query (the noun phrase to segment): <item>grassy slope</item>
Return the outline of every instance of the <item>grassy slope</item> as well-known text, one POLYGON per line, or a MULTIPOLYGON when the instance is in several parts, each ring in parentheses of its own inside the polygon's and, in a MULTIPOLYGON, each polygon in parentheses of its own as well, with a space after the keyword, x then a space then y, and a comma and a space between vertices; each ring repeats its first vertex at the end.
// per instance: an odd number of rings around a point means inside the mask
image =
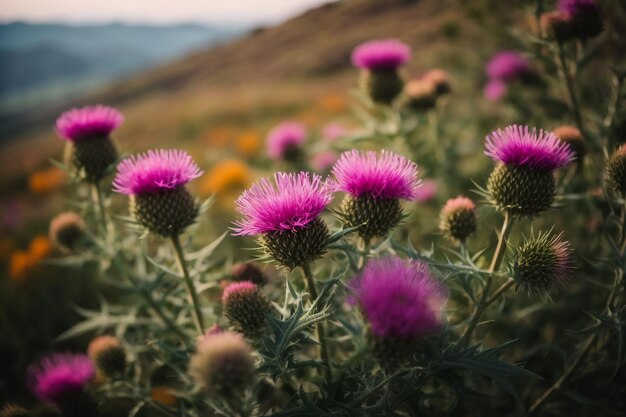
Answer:
MULTIPOLYGON (((411 75, 435 66, 444 68, 456 75, 459 96, 463 97, 463 89, 475 89, 480 79, 482 62, 497 46, 497 40, 506 29, 507 11, 498 1, 428 0, 415 1, 389 0, 353 0, 329 4, 316 8, 275 27, 257 30, 241 39, 186 58, 122 82, 73 105, 98 102, 119 106, 126 116, 126 122, 118 134, 118 143, 123 152, 135 151, 157 146, 194 148, 213 127, 227 124, 264 131, 270 124, 283 117, 300 117, 310 120, 311 105, 329 94, 342 94, 354 84, 355 71, 350 68, 349 58, 352 47, 370 38, 397 37, 411 44, 414 49, 414 58, 406 73, 411 75)), ((49 155, 59 155, 62 143, 55 139, 51 128, 55 116, 69 104, 51 109, 39 109, 28 116, 29 125, 35 127, 4 148, 0 156, 0 185, 15 185, 24 174, 45 164, 49 155)))

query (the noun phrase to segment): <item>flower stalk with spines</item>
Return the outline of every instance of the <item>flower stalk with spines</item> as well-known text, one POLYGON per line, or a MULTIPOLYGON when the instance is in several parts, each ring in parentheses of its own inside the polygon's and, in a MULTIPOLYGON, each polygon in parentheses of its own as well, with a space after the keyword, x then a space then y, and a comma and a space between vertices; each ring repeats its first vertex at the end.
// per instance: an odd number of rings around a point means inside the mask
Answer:
POLYGON ((134 157, 127 158, 118 165, 117 175, 113 183, 115 191, 130 196, 130 210, 135 219, 150 232, 163 236, 171 241, 179 269, 182 274, 193 309, 192 315, 195 327, 200 334, 204 333, 204 326, 199 301, 194 284, 189 272, 180 240, 180 236, 188 226, 194 223, 199 210, 198 205, 185 186, 190 181, 200 176, 202 172, 187 152, 179 150, 152 150, 134 157))
POLYGON ((491 295, 490 294, 494 279, 494 274, 499 270, 505 255, 507 244, 515 222, 515 217, 506 211, 500 233, 498 237, 498 242, 492 258, 488 272, 487 281, 485 285, 480 299, 471 316, 470 321, 464 333, 457 344, 464 346, 468 344, 471 340, 473 334, 483 314, 489 306, 503 294, 514 283, 513 279, 508 281, 491 295))
POLYGON ((427 336, 438 331, 443 326, 443 311, 447 298, 447 288, 431 274, 427 264, 416 261, 408 261, 395 257, 371 260, 360 274, 349 284, 355 294, 353 300, 361 309, 369 326, 369 336, 373 343, 374 354, 384 368, 393 369, 409 358, 416 350, 417 345, 427 336))
MULTIPOLYGON (((274 181, 264 178, 254 184, 238 198, 236 205, 243 218, 235 222, 235 236, 256 236, 267 255, 283 266, 289 269, 301 268, 304 274, 308 289, 313 300, 317 299, 317 292, 310 268, 311 264, 325 253, 330 233, 320 214, 332 202, 332 194, 327 185, 320 176, 304 172, 296 174, 278 173, 274 174, 274 181)), ((326 364, 326 380, 330 384, 330 363, 328 359, 323 322, 318 324, 318 338, 322 347, 321 354, 326 364)))
POLYGON ((359 82, 361 88, 375 104, 391 105, 395 99, 402 91, 404 84, 398 72, 398 68, 403 65, 409 60, 411 53, 409 46, 395 39, 385 39, 366 42, 356 47, 352 53, 352 62, 354 66, 362 70, 359 82))
POLYGON ((418 169, 415 163, 395 153, 384 150, 380 152, 371 151, 363 152, 354 150, 343 153, 331 171, 334 178, 330 182, 331 188, 335 191, 344 191, 346 195, 342 203, 339 215, 346 228, 357 228, 356 232, 367 244, 373 238, 379 236, 386 236, 401 220, 403 216, 403 209, 400 200, 414 200, 421 182, 418 178, 418 169))
POLYGON ((523 126, 513 125, 502 130, 498 129, 487 136, 485 153, 498 163, 489 178, 487 187, 492 204, 499 210, 507 211, 511 216, 532 218, 549 209, 553 203, 556 193, 556 182, 553 171, 568 164, 574 160, 575 156, 568 144, 562 141, 552 133, 523 126))

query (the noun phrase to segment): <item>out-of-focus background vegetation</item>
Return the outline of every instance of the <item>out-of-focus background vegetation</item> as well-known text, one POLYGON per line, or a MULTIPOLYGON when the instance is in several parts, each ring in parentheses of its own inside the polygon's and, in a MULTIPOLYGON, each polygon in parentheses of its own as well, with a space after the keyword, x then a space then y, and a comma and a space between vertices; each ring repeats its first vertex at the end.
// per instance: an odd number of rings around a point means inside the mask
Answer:
MULTIPOLYGON (((98 302, 88 270, 70 272, 58 267, 41 267, 54 253, 46 236, 50 218, 67 208, 66 196, 75 189, 61 171, 50 163, 50 158, 60 159, 64 142, 55 136, 54 119, 67 108, 100 103, 120 108, 126 119, 113 138, 122 153, 133 153, 157 147, 187 149, 206 173, 190 187, 202 198, 216 193, 208 227, 213 238, 225 231, 233 217, 233 200, 256 179, 282 167, 266 158, 264 136, 273 125, 285 119, 299 120, 310 129, 311 137, 319 141, 329 124, 350 131, 356 124, 351 109, 350 90, 356 86, 356 71, 350 64, 350 53, 357 44, 375 38, 396 37, 412 46, 413 57, 403 74, 411 79, 431 68, 442 68, 450 74, 453 92, 446 101, 444 134, 463 151, 457 167, 459 183, 438 184, 435 199, 419 206, 420 217, 413 220, 419 245, 427 247, 439 236, 435 219, 443 201, 473 187, 470 178, 484 184, 491 163, 482 156, 482 139, 490 130, 516 121, 551 129, 544 111, 525 113, 509 103, 487 102, 482 95, 485 62, 496 50, 517 48, 519 39, 516 33, 534 27, 534 1, 467 0, 347 0, 323 3, 284 21, 261 25, 244 21, 210 25, 184 24, 161 26, 118 24, 79 25, 8 23, 0 25, 0 240, 0 400, 15 394, 12 382, 21 379, 25 363, 54 345, 54 338, 77 320, 73 305, 92 306, 98 302)), ((597 84, 583 94, 600 94, 607 89, 608 73, 597 71, 597 84)), ((594 218, 580 220, 581 231, 592 233, 594 218)), ((550 117, 565 113, 562 107, 555 106, 550 117)), ((124 199, 113 200, 122 215, 124 199)), ((431 178, 433 172, 422 172, 422 177, 431 178)), ((620 51, 613 44, 605 50, 620 51)), ((235 251, 234 257, 250 257, 235 251)), ((607 13, 609 20, 620 18, 607 13)))

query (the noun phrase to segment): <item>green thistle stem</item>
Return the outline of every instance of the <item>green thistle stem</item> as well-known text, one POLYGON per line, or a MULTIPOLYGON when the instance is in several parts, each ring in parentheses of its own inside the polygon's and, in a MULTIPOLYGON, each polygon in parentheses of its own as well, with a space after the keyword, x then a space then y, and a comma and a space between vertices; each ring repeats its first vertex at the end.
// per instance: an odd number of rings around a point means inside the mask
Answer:
MULTIPOLYGON (((324 324, 320 321, 317 325, 317 330, 320 347, 320 355, 325 367, 324 375, 326 383, 328 387, 332 384, 332 370, 330 365, 330 361, 328 347, 326 339, 324 324)), ((312 298, 311 303, 319 297, 315 286, 315 281, 309 264, 306 264, 301 267, 306 280, 308 290, 312 298)))
POLYGON ((105 210, 104 201, 100 187, 99 181, 91 184, 91 191, 93 203, 97 207, 93 210, 97 212, 96 216, 98 220, 101 231, 103 235, 102 236, 106 235, 107 229, 106 211, 105 210))
POLYGON ((496 249, 493 256, 489 271, 490 274, 487 279, 487 282, 483 291, 481 299, 475 309, 466 331, 459 341, 459 344, 464 345, 468 344, 471 339, 473 333, 486 309, 504 293, 514 282, 511 278, 506 282, 490 297, 490 292, 494 277, 494 273, 499 269, 506 251, 506 246, 514 224, 514 217, 505 211, 505 216, 496 249))
POLYGON ((363 253, 359 261, 358 268, 361 269, 366 265, 369 254, 371 247, 371 239, 369 238, 363 238, 362 241, 362 251, 363 253))
POLYGON ((205 331, 202 315, 198 298, 194 285, 188 270, 184 256, 184 253, 178 235, 175 235, 170 238, 176 254, 176 258, 180 271, 182 272, 189 297, 193 307, 193 321, 198 332, 202 335, 205 331))
POLYGON ((570 73, 568 66, 564 48, 562 44, 558 42, 558 61, 560 65, 561 72, 562 72, 570 104, 570 109, 576 125, 582 134, 582 135, 586 137, 588 136, 584 130, 580 107, 575 88, 574 80, 570 73))

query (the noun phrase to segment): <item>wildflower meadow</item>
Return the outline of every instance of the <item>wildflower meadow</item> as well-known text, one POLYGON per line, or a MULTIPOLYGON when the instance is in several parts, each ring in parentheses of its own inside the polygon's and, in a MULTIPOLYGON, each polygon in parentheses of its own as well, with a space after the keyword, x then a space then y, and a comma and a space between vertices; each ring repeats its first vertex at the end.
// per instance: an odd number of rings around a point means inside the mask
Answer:
POLYGON ((323 98, 310 118, 302 111, 276 118, 272 126, 222 128, 196 137, 192 147, 175 141, 139 147, 121 128, 132 120, 122 106, 92 103, 59 113, 54 129, 65 150, 29 179, 32 192, 54 195, 65 181, 63 202, 47 214, 50 235, 40 233, 8 257, 3 320, 15 323, 15 331, 5 333, 0 363, 11 369, 10 392, 0 416, 93 416, 250 417, 273 416, 621 416, 626 410, 625 334, 626 192, 625 30, 610 15, 626 16, 624 2, 591 0, 527 1, 514 12, 530 23, 514 28, 517 49, 501 49, 482 62, 478 80, 446 66, 411 74, 404 66, 420 60, 420 50, 402 40, 402 34, 353 43, 348 59, 353 89, 323 98), (473 84, 475 93, 460 108, 458 84, 473 84), (205 162, 217 143, 230 149, 230 156, 205 162))

